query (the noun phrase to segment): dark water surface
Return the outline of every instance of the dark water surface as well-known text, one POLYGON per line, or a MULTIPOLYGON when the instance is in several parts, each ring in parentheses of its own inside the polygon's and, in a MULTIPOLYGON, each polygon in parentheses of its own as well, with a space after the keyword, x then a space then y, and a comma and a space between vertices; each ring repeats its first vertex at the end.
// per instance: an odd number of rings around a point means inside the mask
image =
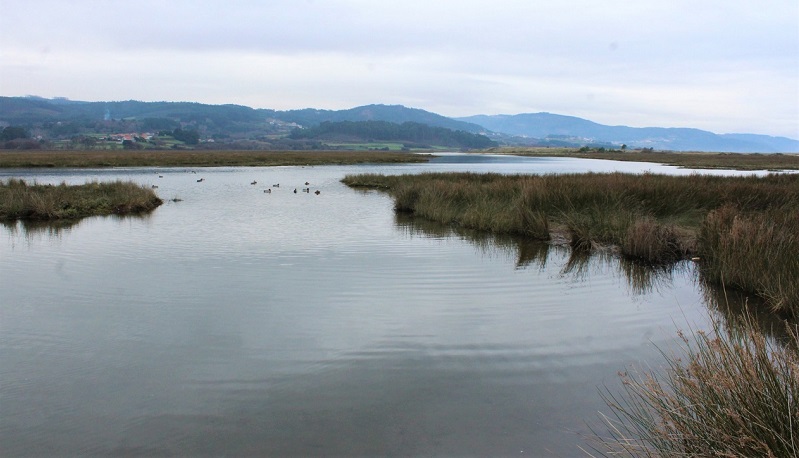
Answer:
POLYGON ((682 323, 705 327, 707 312, 693 266, 687 263, 658 274, 638 269, 607 256, 576 258, 566 249, 509 238, 488 237, 394 216, 390 199, 381 193, 350 190, 338 181, 346 174, 457 170, 539 173, 615 170, 688 173, 658 165, 581 160, 451 156, 423 165, 187 169, 183 168, 92 170, 2 170, 0 178, 20 177, 41 183, 125 179, 158 186, 157 193, 167 202, 147 217, 93 217, 67 227, 0 225, 0 456, 386 456, 579 456, 584 435, 599 424, 597 411, 607 411, 597 392, 603 385, 617 386, 617 372, 633 364, 662 365, 656 346, 668 348, 682 323), (318 195, 298 192, 307 180, 318 195))

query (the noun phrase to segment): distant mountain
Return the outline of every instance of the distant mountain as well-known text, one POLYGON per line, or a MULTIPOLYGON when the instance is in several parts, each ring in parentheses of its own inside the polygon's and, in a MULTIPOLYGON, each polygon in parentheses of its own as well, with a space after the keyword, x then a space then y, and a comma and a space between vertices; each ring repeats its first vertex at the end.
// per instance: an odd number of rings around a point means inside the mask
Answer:
MULTIPOLYGON (((150 102, 130 101, 92 102, 72 101, 64 98, 48 99, 37 97, 0 97, 0 130, 5 126, 24 127, 34 138, 46 141, 78 141, 91 135, 138 132, 173 132, 177 129, 194 132, 202 139, 213 140, 213 145, 205 141, 204 147, 217 147, 276 148, 287 149, 308 147, 310 136, 288 136, 296 129, 313 129, 324 123, 357 123, 380 122, 401 126, 410 123, 417 127, 396 130, 401 133, 410 134, 408 138, 391 138, 404 143, 445 145, 454 147, 473 148, 496 145, 491 140, 479 134, 485 128, 429 112, 397 105, 368 105, 345 110, 322 110, 310 109, 281 111, 268 109, 258 109, 237 105, 211 105, 187 102, 150 102)), ((323 143, 317 141, 312 147, 326 147, 323 143)), ((375 138, 366 134, 364 124, 364 139, 375 138)))
POLYGON ((23 126, 36 137, 50 140, 67 139, 89 134, 173 129, 177 127, 199 131, 202 137, 224 142, 252 141, 255 147, 269 147, 265 143, 275 144, 275 138, 285 138, 295 128, 312 128, 324 122, 352 122, 381 121, 398 124, 409 122, 487 136, 498 143, 573 146, 595 145, 616 147, 626 144, 629 148, 646 147, 658 150, 739 152, 799 152, 799 141, 790 138, 748 134, 716 134, 698 129, 649 127, 641 128, 602 125, 582 118, 545 113, 533 113, 513 115, 479 115, 453 119, 423 110, 396 105, 373 104, 344 110, 320 110, 316 109, 286 110, 256 109, 239 105, 212 105, 188 102, 151 102, 129 101, 95 102, 74 101, 63 98, 49 99, 29 97, 0 97, 0 126, 23 126))
POLYGON ((327 110, 307 109, 282 111, 267 109, 258 109, 237 105, 212 105, 188 102, 145 102, 135 101, 89 102, 71 101, 62 98, 48 99, 37 97, 0 97, 0 121, 11 125, 50 122, 75 122, 98 121, 110 119, 121 120, 153 118, 165 118, 187 123, 203 124, 212 129, 224 127, 233 123, 262 123, 267 120, 277 120, 287 123, 295 123, 303 127, 313 127, 323 122, 360 121, 383 121, 395 123, 414 122, 448 129, 479 133, 485 129, 477 125, 459 121, 420 109, 409 108, 399 105, 367 105, 344 110, 327 110))
POLYGON ((630 147, 649 147, 659 150, 688 151, 744 152, 799 152, 799 141, 783 137, 748 134, 727 134, 721 135, 699 129, 683 128, 664 128, 656 127, 638 128, 623 126, 607 126, 576 117, 544 113, 531 113, 515 115, 479 115, 455 119, 480 125, 488 130, 512 136, 577 144, 605 143, 618 146, 624 144, 630 147))

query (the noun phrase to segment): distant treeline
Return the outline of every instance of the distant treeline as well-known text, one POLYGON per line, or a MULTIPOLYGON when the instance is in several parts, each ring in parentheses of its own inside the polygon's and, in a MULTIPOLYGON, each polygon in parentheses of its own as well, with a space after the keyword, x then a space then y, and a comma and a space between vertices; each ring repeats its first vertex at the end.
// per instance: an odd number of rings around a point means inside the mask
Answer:
POLYGON ((386 141, 398 141, 416 145, 428 145, 465 148, 486 148, 498 145, 486 136, 458 130, 454 130, 413 122, 405 122, 400 124, 383 121, 343 121, 341 122, 322 122, 318 126, 302 129, 296 129, 288 136, 293 139, 342 140, 352 141, 358 139, 365 142, 386 141))

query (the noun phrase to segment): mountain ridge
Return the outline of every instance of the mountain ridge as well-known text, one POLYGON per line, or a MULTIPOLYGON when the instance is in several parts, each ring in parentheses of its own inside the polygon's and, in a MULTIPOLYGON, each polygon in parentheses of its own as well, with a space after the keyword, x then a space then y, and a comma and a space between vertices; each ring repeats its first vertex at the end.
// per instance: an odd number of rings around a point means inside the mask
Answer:
POLYGON ((629 148, 652 148, 656 150, 726 152, 799 152, 799 141, 791 138, 745 133, 719 134, 688 127, 647 127, 609 126, 578 117, 541 112, 510 115, 479 115, 451 118, 418 108, 411 108, 400 105, 370 104, 343 110, 305 109, 277 110, 232 104, 214 105, 191 102, 143 102, 134 100, 98 102, 73 101, 65 98, 48 99, 34 96, 21 97, 0 97, 0 127, 21 125, 56 135, 80 134, 97 127, 101 121, 115 120, 126 121, 133 128, 143 120, 166 119, 214 138, 255 139, 278 135, 288 135, 293 129, 317 126, 322 122, 365 121, 385 121, 398 124, 412 122, 488 136, 493 140, 505 145, 576 146, 604 146, 615 148, 625 145, 629 148), (57 123, 59 128, 44 129, 57 123))
POLYGON ((580 139, 587 143, 605 143, 618 146, 622 144, 632 147, 679 151, 748 152, 799 152, 799 140, 783 137, 744 133, 718 134, 700 129, 683 127, 646 127, 608 126, 577 117, 541 112, 512 115, 477 115, 455 119, 478 124, 492 131, 525 138, 542 139, 567 136, 577 143, 580 139))

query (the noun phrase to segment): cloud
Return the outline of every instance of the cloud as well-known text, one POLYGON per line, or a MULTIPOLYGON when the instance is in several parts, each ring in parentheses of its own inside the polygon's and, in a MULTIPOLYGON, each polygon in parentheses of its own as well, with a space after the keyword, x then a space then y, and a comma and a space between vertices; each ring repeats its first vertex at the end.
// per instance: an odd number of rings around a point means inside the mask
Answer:
POLYGON ((620 113, 649 113, 640 117, 657 125, 680 126, 697 121, 722 133, 748 126, 755 132, 799 136, 799 5, 793 0, 775 0, 765 7, 759 2, 609 0, 603 3, 585 0, 546 1, 498 0, 376 2, 357 0, 199 2, 142 0, 112 2, 31 0, 8 2, 0 19, 0 73, 3 95, 60 95, 78 99, 190 100, 208 103, 232 103, 271 108, 346 108, 366 103, 398 103, 456 116, 480 113, 546 111, 577 115, 591 113, 596 121, 618 120, 620 113))

